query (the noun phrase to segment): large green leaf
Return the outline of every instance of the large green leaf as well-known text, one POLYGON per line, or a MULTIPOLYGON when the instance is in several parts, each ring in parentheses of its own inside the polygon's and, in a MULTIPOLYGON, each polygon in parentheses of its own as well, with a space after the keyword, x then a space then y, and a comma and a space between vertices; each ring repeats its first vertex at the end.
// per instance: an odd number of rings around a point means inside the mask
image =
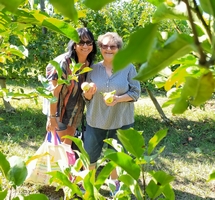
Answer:
POLYGON ((63 138, 67 138, 71 140, 76 144, 79 149, 79 151, 76 151, 76 152, 81 160, 85 168, 88 168, 90 163, 89 160, 89 156, 83 146, 83 141, 81 139, 74 137, 72 137, 68 135, 64 136, 63 137, 63 138))
POLYGON ((173 108, 172 111, 173 114, 181 114, 186 111, 189 105, 188 100, 185 98, 181 98, 177 99, 173 108))
POLYGON ((165 19, 169 19, 167 20, 174 19, 183 20, 187 20, 187 16, 188 17, 186 12, 180 8, 176 6, 177 7, 170 7, 166 5, 168 4, 164 3, 160 5, 155 12, 152 19, 153 21, 153 23, 157 23, 165 19))
POLYGON ((7 194, 8 190, 7 189, 3 191, 0 191, 0 199, 3 199, 1 200, 6 199, 7 194))
POLYGON ((154 149, 159 143, 167 134, 167 130, 169 129, 164 129, 162 130, 161 130, 155 133, 155 134, 150 140, 148 146, 148 155, 150 155, 154 149))
POLYGON ((143 136, 137 131, 131 128, 126 130, 120 130, 122 129, 117 130, 117 135, 119 139, 127 151, 129 152, 136 157, 139 158, 143 156, 144 148, 145 144, 143 136))
POLYGON ((88 7, 94 10, 99 10, 107 4, 116 1, 114 0, 95 0, 97 1, 93 0, 84 0, 84 4, 88 7))
POLYGON ((155 171, 157 172, 153 171, 151 171, 149 172, 154 179, 154 181, 155 179, 158 185, 163 186, 167 184, 168 184, 174 180, 174 177, 167 174, 163 171, 155 171))
POLYGON ((175 200, 175 195, 174 191, 171 186, 172 185, 168 184, 164 186, 162 193, 166 198, 166 199, 171 200, 175 200))
POLYGON ((12 182, 14 186, 19 186, 23 183, 26 178, 27 174, 27 170, 25 162, 19 157, 15 156, 13 156, 8 159, 8 160, 10 164, 10 168, 11 167, 9 171, 8 172, 8 180, 12 182))
POLYGON ((162 3, 166 1, 167 0, 147 0, 147 1, 156 6, 158 6, 162 3))
POLYGON ((19 6, 21 4, 25 2, 27 0, 0 0, 0 4, 4 5, 7 10, 11 12, 15 12, 19 6))
POLYGON ((109 162, 106 164, 105 165, 99 173, 96 180, 95 185, 95 187, 99 190, 101 186, 102 186, 105 181, 109 176, 113 170, 116 166, 117 165, 112 162, 109 162))
POLYGON ((191 104, 195 106, 199 106, 199 105, 203 104, 203 103, 211 98, 214 91, 215 83, 215 81, 212 72, 208 72, 208 73, 203 75, 203 76, 198 79, 198 82, 195 87, 196 88, 196 92, 193 101, 191 101, 191 104))
POLYGON ((4 176, 5 178, 7 176, 8 172, 10 169, 10 165, 7 159, 6 160, 6 156, 1 152, 0 153, 0 161, 1 159, 0 165, 0 169, 4 176))
POLYGON ((130 188, 130 189, 137 199, 137 200, 141 200, 144 199, 143 196, 141 189, 137 181, 132 178, 132 177, 127 174, 125 174, 119 177, 120 182, 121 181, 130 188))
POLYGON ((128 155, 124 153, 120 152, 115 152, 117 153, 114 153, 106 155, 106 158, 111 160, 124 170, 136 180, 138 180, 140 175, 140 166, 136 164, 134 160, 128 155))
POLYGON ((213 0, 199 0, 200 4, 201 8, 202 6, 203 11, 215 17, 215 1, 213 0))
POLYGON ((114 67, 114 71, 117 71, 122 69, 126 67, 129 63, 134 62, 142 63, 146 61, 151 52, 152 46, 155 40, 155 37, 157 29, 157 25, 155 24, 151 24, 143 28, 139 29, 130 36, 129 42, 125 49, 120 50, 116 55, 114 58, 113 63, 114 67))
POLYGON ((27 196, 21 195, 20 195, 17 197, 13 198, 13 200, 22 200, 20 199, 27 200, 39 200, 37 199, 42 200, 48 200, 49 199, 46 195, 42 194, 31 194, 27 196))
POLYGON ((209 177, 207 181, 210 181, 215 180, 215 171, 213 171, 209 176, 209 177))
POLYGON ((75 28, 70 24, 61 20, 49 17, 46 13, 41 12, 37 10, 30 11, 26 9, 19 9, 16 14, 20 17, 18 17, 17 21, 21 23, 26 23, 38 25, 43 26, 51 30, 61 34, 69 38, 75 40, 73 41, 77 42, 79 41, 79 37, 77 32, 75 28))
POLYGON ((151 180, 147 186, 146 188, 146 192, 151 199, 155 199, 157 197, 162 193, 162 189, 159 185, 154 182, 156 181, 151 180))
POLYGON ((157 74, 160 71, 171 64, 173 61, 189 53, 192 49, 193 41, 192 37, 189 36, 184 34, 174 34, 174 35, 170 37, 164 45, 164 47, 160 49, 155 49, 146 63, 142 64, 138 73, 135 79, 145 81, 150 78, 157 74))
POLYGON ((75 8, 74 4, 74 0, 50 0, 50 3, 61 13, 65 16, 71 19, 76 23, 77 23, 78 16, 77 11, 75 8))

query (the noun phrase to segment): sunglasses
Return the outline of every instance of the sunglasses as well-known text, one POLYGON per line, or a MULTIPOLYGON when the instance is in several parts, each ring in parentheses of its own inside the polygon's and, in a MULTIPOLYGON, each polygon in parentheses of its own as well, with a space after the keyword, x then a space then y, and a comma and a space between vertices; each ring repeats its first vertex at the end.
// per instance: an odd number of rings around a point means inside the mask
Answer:
POLYGON ((101 44, 101 48, 106 50, 106 49, 110 48, 111 50, 115 50, 119 47, 112 45, 114 46, 105 45, 101 44))
POLYGON ((84 46, 86 44, 88 46, 92 46, 93 44, 93 42, 91 41, 83 41, 81 39, 79 43, 76 43, 80 46, 84 46))

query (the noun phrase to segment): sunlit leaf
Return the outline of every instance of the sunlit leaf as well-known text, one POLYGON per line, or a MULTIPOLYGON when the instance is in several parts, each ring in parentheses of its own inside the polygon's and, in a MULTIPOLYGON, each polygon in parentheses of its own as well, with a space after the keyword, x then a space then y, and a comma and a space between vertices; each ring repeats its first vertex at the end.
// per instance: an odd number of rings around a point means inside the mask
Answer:
POLYGON ((137 131, 131 128, 130 129, 124 130, 118 129, 117 131, 117 135, 119 139, 127 151, 129 152, 136 157, 139 158, 143 155, 145 143, 143 136, 137 131))
POLYGON ((177 99, 173 108, 172 111, 173 114, 181 114, 186 111, 189 105, 188 100, 184 98, 181 98, 177 99))
POLYGON ((140 166, 136 164, 132 158, 128 155, 124 153, 120 152, 115 152, 117 153, 114 153, 106 155, 106 158, 111 160, 124 170, 136 180, 138 180, 138 179, 140 175, 140 166))
POLYGON ((151 171, 149 172, 154 179, 158 184, 159 185, 163 186, 167 184, 168 184, 174 180, 174 177, 168 174, 163 171, 151 171))
POLYGON ((0 165, 0 169, 4 176, 5 177, 6 177, 8 172, 10 169, 10 165, 7 159, 6 160, 6 156, 1 152, 0 153, 0 161, 1 159, 0 165))
POLYGON ((84 4, 88 7, 94 10, 99 10, 107 4, 116 1, 114 0, 101 0, 97 1, 93 0, 84 0, 84 4))
POLYGON ((139 71, 135 79, 144 81, 150 78, 155 75, 160 71, 171 64, 173 61, 185 55, 191 51, 192 49, 192 45, 193 41, 191 37, 187 35, 183 34, 175 34, 169 38, 165 44, 163 48, 156 50, 153 51, 148 61, 141 66, 139 71))
POLYGON ((215 1, 213 0, 199 0, 201 8, 203 9, 203 11, 215 17, 215 1))
POLYGON ((215 180, 215 171, 213 171, 209 176, 209 177, 207 181, 210 181, 215 180))
POLYGON ((148 155, 150 155, 154 149, 159 143, 167 134, 167 130, 169 129, 164 129, 162 130, 161 130, 155 133, 155 134, 150 140, 148 146, 148 155))
POLYGON ((203 103, 211 98, 214 91, 215 83, 215 81, 212 72, 208 72, 208 73, 199 78, 198 83, 196 85, 196 92, 193 101, 191 101, 191 104, 195 106, 197 106, 203 104, 203 103))
POLYGON ((125 67, 130 63, 135 62, 142 63, 146 61, 151 52, 152 46, 154 42, 157 29, 157 25, 155 24, 151 24, 141 29, 138 29, 135 33, 131 34, 128 45, 127 44, 126 48, 119 51, 114 58, 113 63, 114 67, 114 71, 117 71, 122 69, 125 67))
POLYGON ((6 199, 8 190, 6 189, 2 191, 0 191, 0 199, 3 199, 1 200, 6 199))
POLYGON ((11 167, 9 171, 8 172, 8 180, 12 182, 14 186, 19 186, 23 183, 27 176, 27 169, 24 161, 20 158, 16 156, 13 156, 8 159, 8 160, 10 164, 10 168, 11 167))
POLYGON ((76 23, 77 23, 78 16, 77 11, 75 8, 74 4, 74 0, 50 0, 50 2, 54 7, 55 8, 65 16, 71 19, 76 23))
POLYGON ((102 186, 105 181, 109 176, 113 170, 116 166, 117 165, 112 162, 109 162, 106 164, 105 165, 99 173, 96 180, 95 185, 95 187, 99 190, 101 186, 102 186))
POLYGON ((187 20, 188 16, 186 10, 186 4, 185 6, 184 2, 179 3, 181 4, 176 4, 178 5, 173 7, 167 6, 167 4, 166 3, 160 4, 156 11, 155 12, 152 19, 153 21, 153 23, 157 23, 161 21, 161 20, 168 19, 168 20, 170 19, 187 20))
POLYGON ((19 6, 20 5, 26 1, 24 0, 9 0, 11 1, 5 0, 0 0, 0 4, 4 5, 6 9, 10 11, 11 12, 15 12, 19 6))

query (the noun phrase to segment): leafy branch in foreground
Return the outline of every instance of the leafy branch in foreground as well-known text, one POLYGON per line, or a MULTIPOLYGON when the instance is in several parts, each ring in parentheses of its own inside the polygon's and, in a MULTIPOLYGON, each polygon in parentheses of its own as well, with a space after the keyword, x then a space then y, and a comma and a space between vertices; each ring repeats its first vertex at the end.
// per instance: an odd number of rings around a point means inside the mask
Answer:
POLYGON ((97 168, 93 170, 89 170, 79 171, 83 165, 86 170, 89 166, 89 158, 83 147, 83 143, 80 139, 69 136, 63 136, 72 140, 80 148, 80 152, 77 151, 79 157, 74 166, 71 167, 71 176, 74 177, 73 182, 68 181, 69 177, 67 173, 62 173, 54 172, 50 173, 52 182, 59 184, 59 188, 64 188, 64 192, 67 200, 73 198, 75 194, 86 200, 90 198, 101 200, 106 198, 99 192, 103 185, 103 184, 107 184, 110 190, 114 191, 115 187, 113 183, 109 178, 112 171, 116 168, 121 182, 120 191, 115 194, 114 199, 129 199, 131 194, 132 194, 139 200, 150 198, 151 199, 156 199, 163 196, 167 199, 174 200, 175 196, 170 184, 170 183, 174 178, 163 171, 151 171, 147 169, 151 165, 155 165, 155 160, 163 151, 165 147, 161 147, 157 152, 153 153, 160 142, 167 134, 167 129, 158 131, 150 140, 147 146, 141 132, 139 132, 131 128, 127 130, 118 130, 117 135, 124 146, 127 153, 125 153, 121 145, 117 143, 115 139, 108 139, 104 141, 113 147, 117 150, 108 149, 104 152, 104 156, 99 160, 97 168), (86 191, 84 195, 80 193, 80 189, 76 188, 75 184, 82 184, 86 191))

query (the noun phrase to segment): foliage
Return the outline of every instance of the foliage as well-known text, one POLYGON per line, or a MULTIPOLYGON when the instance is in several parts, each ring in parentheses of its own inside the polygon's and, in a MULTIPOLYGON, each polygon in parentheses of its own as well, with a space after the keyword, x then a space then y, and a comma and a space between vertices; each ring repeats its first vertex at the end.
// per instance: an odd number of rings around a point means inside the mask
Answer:
POLYGON ((0 166, 0 170, 3 175, 3 176, 7 181, 7 185, 3 187, 2 182, 2 177, 0 180, 1 185, 0 186, 0 199, 7 199, 12 200, 10 199, 17 200, 22 199, 26 200, 31 199, 36 199, 47 200, 48 198, 43 194, 31 194, 27 196, 23 195, 19 195, 15 197, 12 193, 12 189, 16 189, 18 185, 19 186, 22 185, 27 175, 27 170, 25 162, 19 157, 15 156, 13 156, 7 159, 5 155, 1 152, 0 153, 0 157, 1 161, 0 166))
POLYGON ((172 74, 172 75, 162 80, 164 88, 168 91, 174 88, 174 95, 169 95, 169 101, 164 105, 166 106, 174 104, 172 111, 175 114, 181 114, 190 106, 200 106, 212 97, 215 84, 214 75, 214 37, 213 39, 214 31, 214 5, 211 0, 201 1, 197 4, 196 0, 190 1, 186 0, 180 1, 156 1, 147 0, 157 8, 152 17, 152 23, 142 28, 131 34, 128 46, 117 54, 114 61, 115 70, 119 70, 124 67, 130 62, 136 61, 143 63, 136 77, 137 80, 144 81, 156 75, 163 69, 169 66, 176 65, 180 65, 172 74), (166 32, 165 36, 162 32, 156 33, 158 32, 161 21, 173 20, 188 21, 192 30, 191 34, 184 32, 178 31, 173 34, 170 32, 166 32), (142 37, 141 46, 137 45, 137 34, 146 35, 149 37, 142 37), (131 47, 136 49, 136 54, 129 54, 131 47), (127 55, 125 63, 121 62, 125 57, 127 55), (150 34, 148 34, 150 27, 154 27, 154 29, 151 28, 150 34), (142 55, 138 60, 137 55, 142 55), (208 9, 208 5, 210 5, 210 10, 208 9), (206 12, 208 16, 204 17, 206 12), (145 53, 144 49, 148 49, 145 53))
POLYGON ((86 170, 79 172, 83 164, 85 169, 88 168, 89 159, 83 147, 83 143, 80 139, 69 136, 64 136, 65 138, 69 138, 74 141, 81 151, 81 153, 77 151, 80 158, 77 160, 75 165, 71 167, 71 174, 65 171, 65 173, 55 172, 48 173, 52 176, 51 181, 52 182, 58 183, 60 188, 66 188, 65 191, 66 199, 70 199, 74 197, 75 194, 84 199, 94 198, 95 199, 105 199, 99 191, 104 183, 108 184, 113 192, 116 188, 112 186, 113 184, 109 179, 110 174, 114 168, 118 168, 119 172, 119 179, 121 182, 121 187, 120 192, 116 193, 115 198, 120 199, 127 199, 132 194, 138 199, 142 200, 148 197, 155 199, 161 195, 163 195, 168 199, 175 199, 174 193, 169 183, 173 181, 173 177, 167 174, 163 171, 147 171, 145 166, 151 165, 164 149, 162 146, 156 153, 152 154, 152 153, 160 142, 167 134, 167 129, 158 131, 149 141, 148 145, 146 145, 142 133, 132 129, 127 130, 118 130, 117 134, 125 149, 129 154, 125 153, 121 145, 117 144, 116 140, 110 139, 105 140, 105 142, 114 147, 117 151, 111 149, 107 149, 102 159, 98 162, 100 166, 103 166, 101 171, 98 172, 99 166, 93 170, 86 170), (77 185, 82 183, 86 191, 86 192, 83 196, 77 185), (145 185, 146 181, 145 178, 147 174, 151 176, 151 180, 147 186, 145 185), (144 184, 143 193, 138 181, 143 177, 142 181, 144 184), (73 182, 69 181, 71 175, 73 178, 73 182))

